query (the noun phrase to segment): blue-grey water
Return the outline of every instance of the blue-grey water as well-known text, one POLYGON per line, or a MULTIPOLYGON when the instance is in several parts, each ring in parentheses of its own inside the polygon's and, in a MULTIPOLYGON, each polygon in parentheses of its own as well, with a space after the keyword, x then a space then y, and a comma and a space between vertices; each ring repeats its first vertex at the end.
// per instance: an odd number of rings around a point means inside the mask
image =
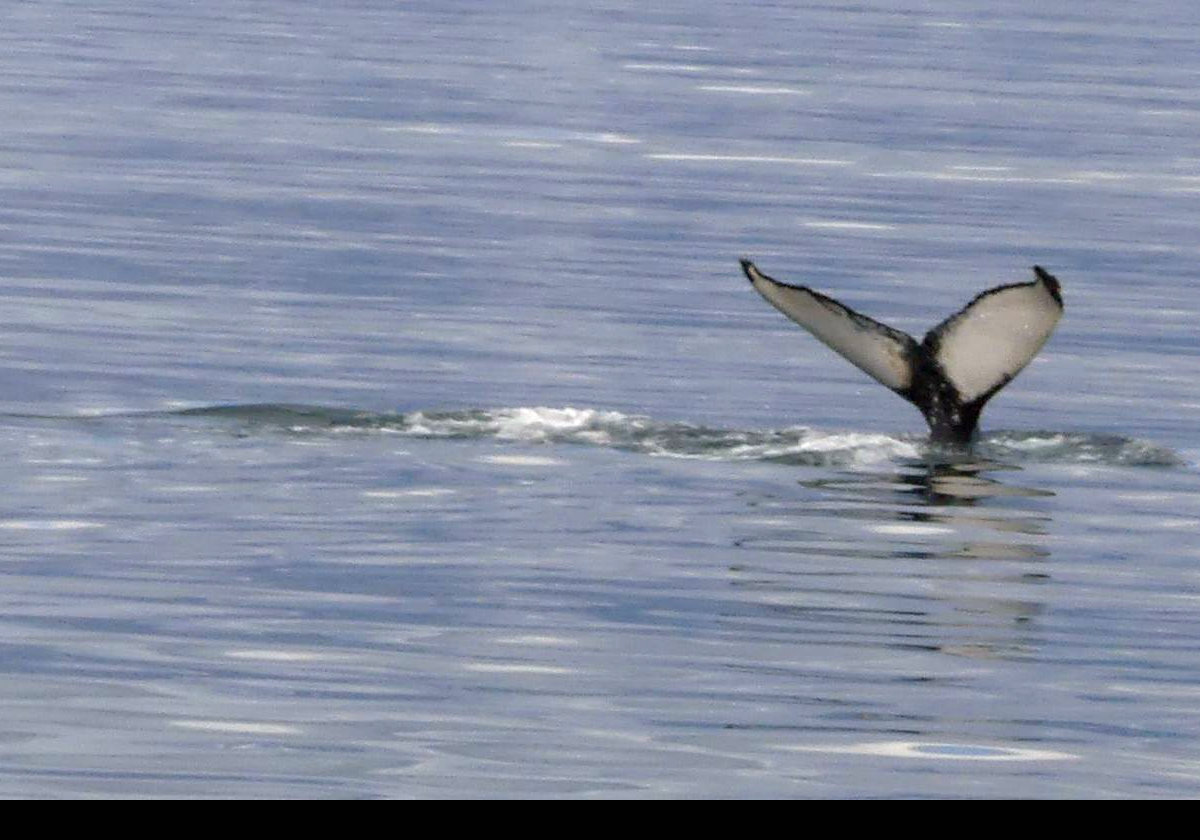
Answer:
POLYGON ((1200 260, 1200 16, 1186 3, 865 2, 853 4, 562 2, 9 3, 0 26, 0 702, 0 797, 1190 797, 1200 794, 1200 260), (1041 263, 1062 280, 1067 314, 1045 351, 984 413, 981 442, 969 456, 929 449, 920 415, 771 310, 739 276, 738 256, 918 335, 990 285, 1023 281, 1041 263))

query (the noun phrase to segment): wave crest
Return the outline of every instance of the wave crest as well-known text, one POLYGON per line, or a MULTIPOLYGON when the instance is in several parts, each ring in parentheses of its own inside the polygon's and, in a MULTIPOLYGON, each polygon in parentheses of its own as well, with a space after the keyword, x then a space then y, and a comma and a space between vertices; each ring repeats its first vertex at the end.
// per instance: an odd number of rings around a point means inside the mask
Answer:
MULTIPOLYGON (((955 457, 955 453, 930 445, 924 438, 853 432, 829 432, 798 426, 772 430, 733 430, 669 421, 603 409, 567 407, 523 407, 386 414, 314 407, 271 404, 190 409, 176 415, 222 417, 253 426, 275 426, 297 433, 375 431, 427 439, 490 439, 541 444, 587 444, 665 457, 765 461, 812 466, 847 466, 955 457)), ((1185 463, 1176 452, 1147 441, 1113 435, 1044 431, 999 431, 985 434, 972 450, 973 456, 1001 462, 1069 463, 1126 466, 1177 466, 1185 463)))

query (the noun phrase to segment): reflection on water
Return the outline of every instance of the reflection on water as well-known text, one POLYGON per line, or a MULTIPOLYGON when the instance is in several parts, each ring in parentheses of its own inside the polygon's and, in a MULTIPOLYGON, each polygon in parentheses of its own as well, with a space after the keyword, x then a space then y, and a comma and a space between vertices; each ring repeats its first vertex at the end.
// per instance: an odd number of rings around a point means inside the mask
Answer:
POLYGON ((932 549, 923 556, 937 557, 958 556, 1012 558, 1038 558, 1046 556, 1046 550, 1036 541, 1019 539, 1012 536, 1041 537, 1047 533, 1048 507, 1035 501, 1054 497, 1053 491, 1006 482, 991 474, 1020 471, 1018 467, 979 461, 966 461, 958 463, 931 463, 902 466, 892 471, 850 472, 797 482, 800 486, 821 492, 821 500, 791 509, 791 515, 829 517, 875 522, 871 529, 874 533, 902 537, 906 535, 945 536, 982 531, 1000 534, 1005 538, 988 542, 973 540, 959 550, 932 549), (995 546, 994 551, 971 546, 995 546))
POLYGON ((740 556, 734 570, 737 585, 766 592, 774 607, 808 623, 826 626, 852 624, 857 632, 868 625, 889 637, 880 641, 889 646, 910 646, 975 657, 1025 656, 1036 641, 1028 623, 1045 610, 1034 587, 1046 583, 1053 492, 1008 480, 1020 471, 1011 465, 975 460, 904 464, 890 471, 846 472, 797 481, 800 497, 748 499, 747 532, 735 544, 758 559, 749 562, 740 556))

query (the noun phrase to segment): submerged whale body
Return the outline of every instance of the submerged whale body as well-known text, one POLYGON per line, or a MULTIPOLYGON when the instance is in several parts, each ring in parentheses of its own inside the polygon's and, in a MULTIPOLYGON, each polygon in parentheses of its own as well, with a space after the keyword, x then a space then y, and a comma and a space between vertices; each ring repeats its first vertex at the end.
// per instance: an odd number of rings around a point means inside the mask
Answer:
POLYGON ((913 404, 923 413, 935 442, 966 444, 974 437, 982 407, 1032 360, 1052 333, 1064 310, 1058 280, 1039 266, 1034 266, 1035 281, 1001 286, 980 293, 962 309, 928 332, 920 343, 907 334, 866 317, 835 300, 805 287, 782 283, 760 272, 750 260, 742 259, 740 265, 753 287, 773 306, 866 373, 913 404))

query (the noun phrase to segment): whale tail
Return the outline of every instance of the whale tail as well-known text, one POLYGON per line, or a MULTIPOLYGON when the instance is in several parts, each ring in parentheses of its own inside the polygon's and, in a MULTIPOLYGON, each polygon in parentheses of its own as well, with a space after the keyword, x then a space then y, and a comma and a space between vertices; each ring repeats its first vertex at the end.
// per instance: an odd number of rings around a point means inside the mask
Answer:
POLYGON ((782 283, 760 272, 750 260, 742 259, 741 266, 750 283, 772 305, 874 379, 916 405, 925 416, 935 441, 966 443, 974 436, 982 407, 1032 360, 1052 333, 1064 310, 1058 279, 1036 265, 1034 282, 997 286, 978 295, 963 308, 927 333, 919 345, 911 336, 861 314, 835 300, 809 288, 782 283))

